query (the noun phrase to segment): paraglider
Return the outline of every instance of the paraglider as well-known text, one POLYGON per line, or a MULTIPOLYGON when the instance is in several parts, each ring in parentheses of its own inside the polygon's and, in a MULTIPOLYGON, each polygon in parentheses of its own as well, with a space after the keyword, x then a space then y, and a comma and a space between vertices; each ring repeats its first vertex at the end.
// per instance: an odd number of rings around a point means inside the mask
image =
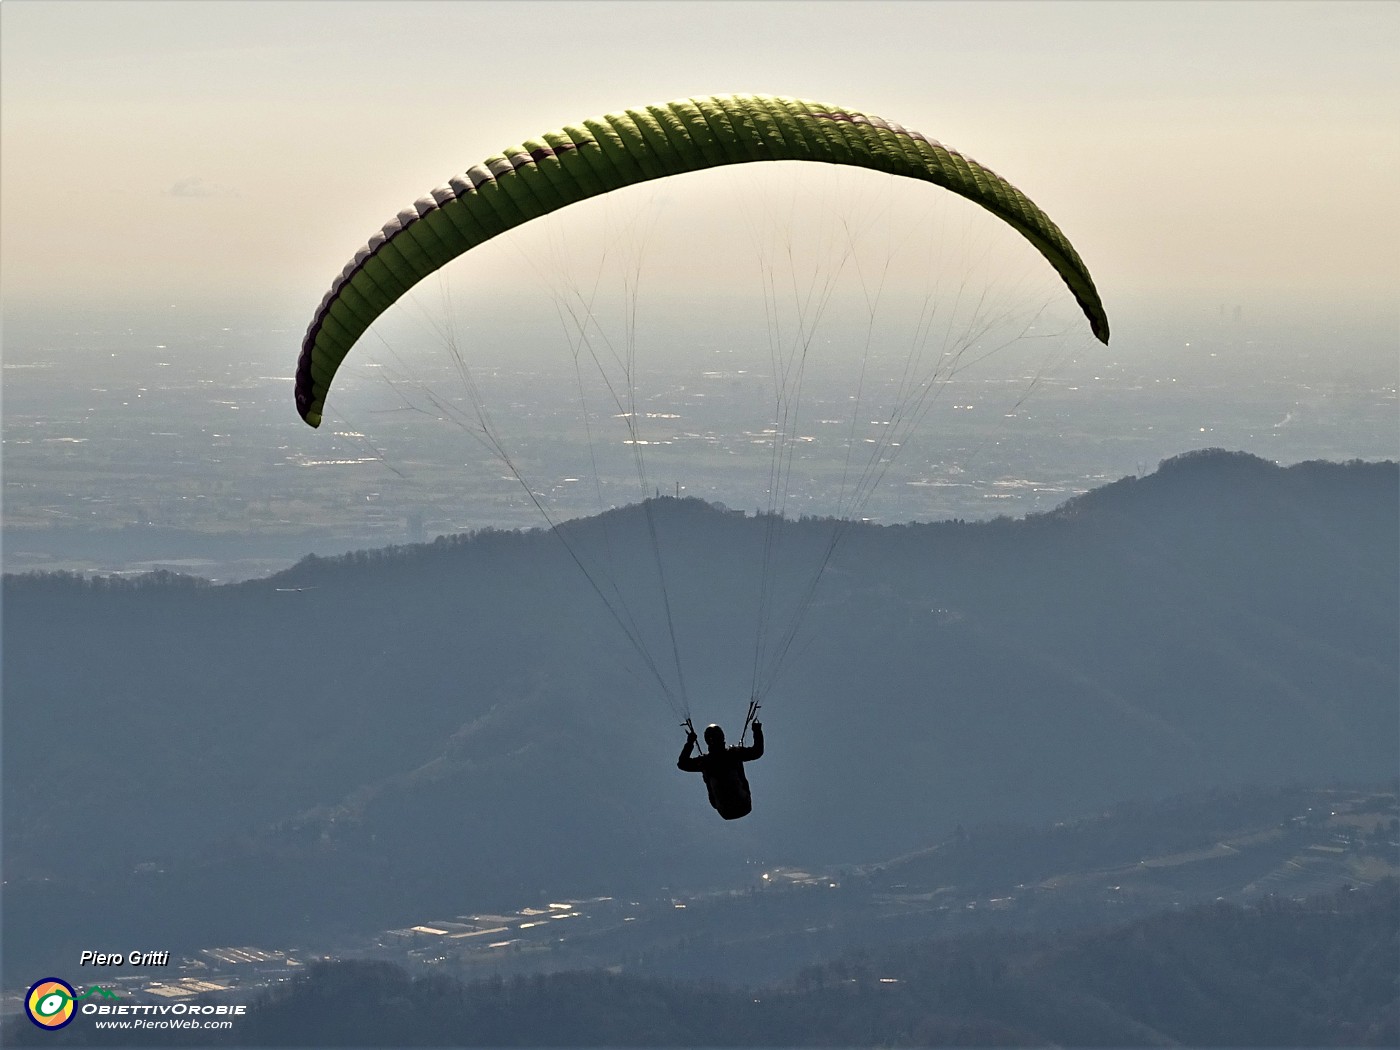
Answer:
POLYGON ((676 764, 681 771, 702 773, 711 806, 726 820, 740 819, 752 811, 751 789, 743 768, 744 763, 762 758, 764 751, 763 727, 761 721, 753 721, 754 742, 752 746, 737 745, 727 746, 723 728, 716 724, 709 725, 704 732, 706 753, 694 755, 698 739, 692 727, 688 729, 686 741, 676 764))
MULTIPOLYGON (((1108 343, 1109 321, 1087 266, 1057 225, 1016 187, 970 158, 902 125, 857 110, 789 97, 715 94, 615 112, 530 139, 474 165, 400 212, 358 251, 327 290, 306 331, 295 371, 295 401, 302 420, 318 428, 338 368, 372 324, 412 288, 456 258, 502 234, 575 203, 641 183, 726 166, 775 161, 806 162, 853 167, 939 187, 980 207, 1010 228, 1018 250, 1027 242, 1063 281, 1098 341, 1108 343)), ((799 347, 773 367, 776 400, 772 447, 763 566, 754 574, 760 590, 749 716, 738 746, 727 746, 719 725, 706 730, 707 752, 698 755, 657 532, 649 500, 642 502, 664 614, 646 618, 628 608, 621 587, 570 541, 507 453, 474 390, 484 442, 506 467, 558 536, 689 731, 677 766, 703 775, 712 806, 728 821, 749 814, 753 803, 743 765, 763 754, 762 726, 752 716, 778 676, 816 586, 845 530, 838 523, 804 576, 790 588, 793 611, 785 630, 776 624, 777 522, 783 516, 806 350, 815 327, 799 317, 799 347), (643 637, 648 621, 665 625, 674 666, 675 691, 643 637), (754 745, 742 744, 751 721, 754 745)), ((852 512, 837 511, 840 522, 857 515, 908 431, 916 425, 928 401, 958 368, 961 355, 990 329, 976 326, 929 370, 915 367, 930 328, 923 313, 894 405, 868 455, 846 457, 841 483, 852 477, 852 512)), ((632 396, 616 398, 616 418, 625 422, 643 493, 649 491, 638 433, 634 375, 629 364, 617 385, 607 380, 610 395, 621 389, 632 396)), ((729 198, 737 211, 748 203, 739 190, 729 198)), ((585 341, 590 315, 578 323, 579 341, 585 341)), ((859 409, 859 392, 849 400, 859 409)))

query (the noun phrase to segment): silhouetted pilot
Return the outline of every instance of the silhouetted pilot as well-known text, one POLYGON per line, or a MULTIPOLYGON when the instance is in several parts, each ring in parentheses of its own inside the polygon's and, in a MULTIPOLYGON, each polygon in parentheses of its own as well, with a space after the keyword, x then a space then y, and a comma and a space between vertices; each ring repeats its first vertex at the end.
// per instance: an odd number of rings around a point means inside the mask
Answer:
POLYGON ((677 762, 679 770, 702 773, 711 806, 726 820, 738 819, 750 813, 752 808, 751 792, 743 767, 744 762, 756 760, 764 754, 764 741, 762 723, 755 720, 752 724, 754 735, 754 746, 726 746, 722 728, 714 723, 705 729, 704 738, 708 753, 696 756, 692 754, 698 740, 693 731, 688 732, 686 742, 677 762))

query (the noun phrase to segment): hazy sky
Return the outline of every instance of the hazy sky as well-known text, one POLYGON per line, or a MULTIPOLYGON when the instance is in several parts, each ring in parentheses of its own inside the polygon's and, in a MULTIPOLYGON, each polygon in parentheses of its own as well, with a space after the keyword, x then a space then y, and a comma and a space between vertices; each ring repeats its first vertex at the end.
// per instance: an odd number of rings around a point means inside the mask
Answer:
POLYGON ((549 128, 624 107, 696 94, 748 91, 809 97, 885 115, 964 151, 1021 185, 1072 236, 1110 302, 1207 297, 1211 303, 1350 302, 1392 315, 1400 276, 1400 3, 1090 3, 666 2, 662 3, 162 2, 7 0, 0 8, 4 302, 8 309, 49 303, 226 304, 308 313, 350 253, 403 205, 485 156, 549 128))

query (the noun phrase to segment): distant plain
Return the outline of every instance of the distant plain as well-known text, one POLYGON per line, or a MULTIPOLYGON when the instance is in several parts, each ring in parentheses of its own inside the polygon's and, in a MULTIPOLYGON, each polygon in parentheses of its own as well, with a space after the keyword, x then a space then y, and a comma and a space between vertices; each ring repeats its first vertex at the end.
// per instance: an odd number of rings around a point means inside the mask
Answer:
MULTIPOLYGON (((468 389, 452 355, 409 308, 357 350, 335 387, 326 424, 312 431, 296 417, 290 389, 302 322, 186 315, 173 306, 165 316, 7 317, 3 377, 4 569, 131 573, 162 567, 224 581, 266 576, 304 556, 411 542, 484 527, 532 529, 548 523, 497 455, 482 444, 468 389)), ((1278 462, 1400 458, 1396 366, 1386 328, 1339 317, 1303 325, 1259 322, 1226 303, 1166 323, 1128 317, 1110 349, 1083 341, 1010 350, 952 378, 857 514, 879 522, 973 520, 1049 511, 1073 495, 1122 476, 1150 472, 1161 459, 1197 448, 1241 449, 1278 462)), ((638 331, 636 386, 646 466, 639 479, 625 429, 577 379, 568 344, 546 302, 514 314, 499 304, 454 338, 510 457, 553 521, 594 514, 663 490, 749 510, 765 505, 771 455, 772 381, 760 335, 723 313, 638 331)), ((852 514, 840 492, 848 442, 859 450, 879 424, 879 411, 853 410, 853 375, 829 364, 862 335, 838 320, 827 325, 802 390, 791 479, 778 509, 791 516, 852 514)), ((879 388, 871 381, 863 397, 874 406, 879 388)))

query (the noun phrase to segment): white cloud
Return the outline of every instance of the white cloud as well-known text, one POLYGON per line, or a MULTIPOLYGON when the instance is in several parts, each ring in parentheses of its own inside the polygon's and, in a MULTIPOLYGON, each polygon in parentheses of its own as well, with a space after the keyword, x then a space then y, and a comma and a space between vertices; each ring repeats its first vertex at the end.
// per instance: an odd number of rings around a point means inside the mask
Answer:
POLYGON ((235 195, 234 191, 228 188, 206 183, 200 177, 190 176, 177 181, 164 193, 169 196, 191 198, 197 198, 219 196, 231 196, 235 195))

